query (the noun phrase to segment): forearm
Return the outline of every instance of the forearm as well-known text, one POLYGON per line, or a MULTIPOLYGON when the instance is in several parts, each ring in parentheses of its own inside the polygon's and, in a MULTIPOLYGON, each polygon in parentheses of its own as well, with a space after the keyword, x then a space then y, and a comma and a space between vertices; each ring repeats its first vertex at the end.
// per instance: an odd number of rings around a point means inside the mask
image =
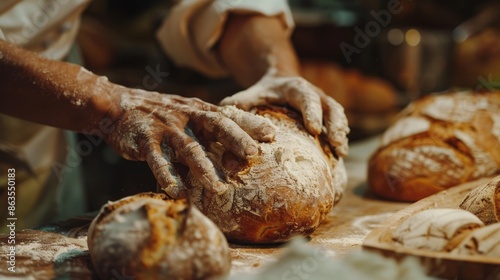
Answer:
POLYGON ((116 97, 110 94, 115 86, 104 78, 91 73, 79 66, 63 62, 48 60, 0 40, 0 87, 2 92, 0 96, 0 112, 9 115, 30 121, 76 131, 85 131, 97 126, 105 118, 113 118, 116 112, 113 108, 116 102, 116 97))
POLYGON ((299 76, 299 63, 293 47, 286 33, 286 29, 281 20, 277 17, 268 17, 260 15, 231 15, 216 50, 220 58, 228 70, 239 83, 244 86, 250 86, 256 82, 272 67, 276 68, 279 76, 299 76))

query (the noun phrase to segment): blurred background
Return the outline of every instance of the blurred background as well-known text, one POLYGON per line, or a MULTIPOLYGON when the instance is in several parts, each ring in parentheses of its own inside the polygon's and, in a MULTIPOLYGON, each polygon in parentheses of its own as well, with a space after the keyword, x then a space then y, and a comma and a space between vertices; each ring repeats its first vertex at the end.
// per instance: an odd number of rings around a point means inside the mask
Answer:
MULTIPOLYGON (((301 61, 303 76, 335 99, 344 106, 351 128, 350 143, 379 134, 389 125, 396 114, 413 99, 426 95, 453 90, 469 89, 478 92, 491 91, 500 87, 500 1, 484 0, 469 1, 395 0, 289 0, 296 25, 292 40, 301 61)), ((108 76, 111 81, 127 86, 186 96, 198 97, 209 102, 216 103, 225 97, 242 89, 230 79, 212 80, 188 69, 177 68, 162 52, 155 38, 155 33, 169 9, 169 1, 161 0, 139 1, 99 0, 92 3, 84 15, 78 40, 85 66, 95 73, 108 76)), ((139 191, 156 190, 155 180, 146 164, 123 160, 105 145, 101 145, 89 156, 84 158, 85 183, 90 191, 90 209, 95 210, 108 200, 113 200, 139 191)))

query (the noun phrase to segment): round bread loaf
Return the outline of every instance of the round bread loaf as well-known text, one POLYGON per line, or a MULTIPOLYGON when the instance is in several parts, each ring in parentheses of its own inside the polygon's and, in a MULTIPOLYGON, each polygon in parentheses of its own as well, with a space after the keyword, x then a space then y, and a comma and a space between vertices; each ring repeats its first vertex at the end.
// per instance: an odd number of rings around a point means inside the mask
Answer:
POLYGON ((479 218, 487 225, 500 222, 500 176, 498 176, 493 179, 487 183, 479 186, 470 192, 466 196, 459 206, 459 208, 466 210, 474 214, 479 218))
POLYGON ((226 240, 220 231, 213 223, 194 207, 190 206, 185 200, 168 200, 166 196, 161 194, 144 193, 124 198, 115 202, 110 202, 104 206, 89 228, 87 240, 93 265, 97 273, 104 279, 110 279, 120 277, 132 277, 136 279, 217 279, 224 278, 230 270, 231 262, 228 245, 226 240))
MULTIPOLYGON (((227 150, 216 140, 198 137, 213 163, 229 186, 228 190, 220 195, 204 191, 201 182, 189 172, 183 179, 186 183, 190 199, 205 215, 215 222, 230 241, 242 243, 267 243, 284 242, 296 235, 306 236, 312 233, 326 217, 334 205, 341 198, 347 179, 342 158, 337 156, 321 137, 313 137, 305 129, 302 123, 301 116, 285 108, 264 106, 255 108, 253 112, 268 119, 278 128, 274 140, 269 143, 259 143, 259 154, 249 161, 240 160, 227 150)), ((239 110, 228 105, 224 110, 239 110)))
POLYGON ((440 191, 465 182, 499 173, 500 165, 500 91, 486 94, 474 94, 467 92, 426 97, 411 104, 402 112, 397 120, 383 135, 381 145, 370 158, 368 168, 368 179, 369 187, 377 194, 387 198, 404 201, 415 201, 440 191))

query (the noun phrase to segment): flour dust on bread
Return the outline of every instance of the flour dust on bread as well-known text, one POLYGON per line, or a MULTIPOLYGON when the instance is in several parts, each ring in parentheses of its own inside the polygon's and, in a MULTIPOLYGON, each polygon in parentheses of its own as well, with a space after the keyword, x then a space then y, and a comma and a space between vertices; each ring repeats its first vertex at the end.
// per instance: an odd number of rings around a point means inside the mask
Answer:
POLYGON ((496 223, 500 223, 500 176, 498 176, 493 179, 485 184, 481 185, 469 192, 460 204, 459 208, 466 210, 474 214, 479 218, 487 225, 496 223))
POLYGON ((425 97, 411 104, 403 110, 394 124, 382 136, 381 145, 370 158, 368 168, 368 179, 369 187, 377 194, 387 198, 404 201, 415 201, 445 189, 476 179, 500 173, 500 92, 481 94, 464 92, 425 97))
POLYGON ((125 275, 138 279, 221 279, 226 277, 229 273, 231 262, 228 244, 224 236, 217 226, 196 209, 188 204, 186 200, 169 200, 166 195, 149 193, 143 193, 121 199, 115 202, 110 202, 104 206, 89 228, 87 240, 92 262, 95 270, 102 279, 111 279, 119 275, 125 275))
POLYGON ((439 209, 428 209, 411 216, 401 223, 392 233, 393 240, 396 245, 417 249, 436 251, 449 251, 455 248, 471 230, 485 226, 480 219, 471 213, 465 210, 457 209, 437 208, 439 209))
MULTIPOLYGON (((274 141, 267 143, 259 143, 259 154, 247 161, 237 158, 214 139, 210 139, 200 136, 199 140, 205 148, 209 157, 229 186, 225 193, 218 195, 204 190, 198 178, 188 172, 184 177, 190 199, 205 215, 215 222, 230 241, 246 243, 265 243, 284 242, 296 235, 308 236, 318 227, 341 197, 347 182, 347 178, 343 161, 321 137, 313 137, 306 130, 299 115, 290 110, 280 107, 263 106, 254 108, 252 112, 272 122, 278 128, 274 141)), ((239 110, 229 105, 225 110, 239 110)))
POLYGON ((396 246, 403 246, 408 248, 438 252, 446 252, 456 255, 467 255, 471 256, 478 255, 496 258, 500 258, 500 223, 495 223, 486 225, 476 216, 467 210, 460 209, 436 208, 422 211, 407 218, 392 231, 392 240, 396 246))

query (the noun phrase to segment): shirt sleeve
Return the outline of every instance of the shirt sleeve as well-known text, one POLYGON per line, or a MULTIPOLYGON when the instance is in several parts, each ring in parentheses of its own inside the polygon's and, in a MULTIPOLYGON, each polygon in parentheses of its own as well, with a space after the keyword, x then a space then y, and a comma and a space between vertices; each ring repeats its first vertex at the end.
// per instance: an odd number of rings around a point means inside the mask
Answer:
POLYGON ((269 16, 278 16, 282 21, 287 30, 287 34, 290 34, 293 29, 294 25, 291 13, 286 0, 184 0, 175 5, 165 19, 157 33, 157 37, 163 49, 177 65, 194 69, 210 77, 222 77, 228 74, 222 63, 217 58, 213 50, 214 45, 218 42, 222 34, 224 26, 229 14, 259 14, 269 16))

